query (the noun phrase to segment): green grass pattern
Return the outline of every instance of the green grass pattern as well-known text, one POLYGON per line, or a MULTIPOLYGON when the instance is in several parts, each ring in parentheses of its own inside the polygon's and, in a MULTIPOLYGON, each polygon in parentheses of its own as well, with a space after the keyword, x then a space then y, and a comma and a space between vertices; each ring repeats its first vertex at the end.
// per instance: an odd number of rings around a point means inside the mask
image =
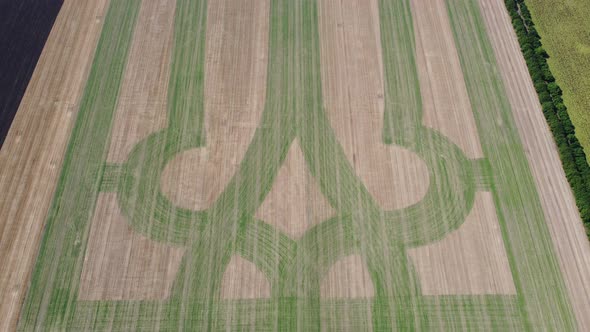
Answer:
POLYGON ((159 190, 160 176, 168 161, 187 149, 205 147, 203 94, 206 17, 206 0, 177 0, 177 6, 167 129, 154 133, 135 147, 124 164, 105 164, 112 121, 140 0, 122 0, 111 2, 64 165, 18 329, 185 330, 339 330, 346 320, 360 325, 353 330, 366 330, 369 323, 376 331, 405 330, 574 330, 575 324, 535 188, 496 66, 476 0, 454 0, 447 3, 461 62, 486 158, 469 161, 458 147, 436 131, 422 126, 420 91, 415 60, 414 34, 408 0, 383 0, 379 2, 385 76, 384 144, 399 144, 419 155, 428 166, 430 179, 429 191, 421 202, 402 210, 386 211, 380 209, 349 164, 324 111, 321 83, 317 5, 315 0, 271 0, 267 94, 262 119, 237 172, 212 207, 200 212, 175 207, 159 190), (78 301, 78 286, 95 202, 100 192, 116 192, 121 209, 134 230, 156 241, 185 246, 187 250, 169 301, 78 301), (518 295, 462 296, 423 296, 406 249, 437 241, 461 225, 472 208, 476 190, 492 190, 518 295), (294 139, 298 139, 308 166, 326 198, 339 215, 310 229, 296 241, 253 216, 270 189, 294 139), (367 266, 377 295, 367 300, 320 300, 320 280, 338 259, 351 254, 360 254, 367 266), (220 285, 227 263, 235 253, 253 262, 269 279, 273 291, 270 300, 220 300, 220 285))

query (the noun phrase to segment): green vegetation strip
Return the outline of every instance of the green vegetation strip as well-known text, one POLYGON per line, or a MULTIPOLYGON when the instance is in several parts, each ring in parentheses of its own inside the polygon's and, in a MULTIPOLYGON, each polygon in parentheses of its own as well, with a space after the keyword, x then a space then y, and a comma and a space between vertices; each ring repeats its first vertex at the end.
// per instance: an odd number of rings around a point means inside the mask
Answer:
POLYGON ((531 76, 542 106, 543 113, 552 132, 555 140, 566 176, 570 184, 588 236, 590 236, 590 170, 585 153, 576 135, 575 129, 562 98, 562 92, 549 68, 547 60, 548 56, 541 43, 541 38, 537 32, 529 11, 524 0, 505 0, 514 27, 531 76))
POLYGON ((76 310, 78 287, 86 244, 90 226, 88 221, 93 211, 100 188, 100 179, 104 169, 104 161, 107 155, 109 134, 129 49, 141 0, 125 0, 123 1, 111 1, 106 17, 78 114, 66 154, 62 171, 48 218, 31 283, 21 316, 19 329, 28 331, 35 330, 36 322, 42 322, 54 330, 67 329, 68 323, 66 318, 71 316, 76 310))
MULTIPOLYGON (((519 317, 508 314, 518 312, 512 297, 491 295, 481 296, 448 296, 426 297, 418 309, 423 315, 422 329, 430 331, 469 331, 473 330, 500 331, 523 331, 524 327, 519 317)), ((160 304, 152 301, 120 301, 116 304, 110 303, 95 304, 81 303, 78 307, 79 315, 69 325, 70 330, 117 331, 142 331, 169 330, 178 323, 160 317, 160 304)), ((259 331, 278 331, 278 326, 272 314, 276 304, 270 300, 237 300, 235 301, 223 301, 217 304, 219 308, 214 318, 220 326, 231 326, 232 331, 254 330, 259 331)), ((323 331, 369 331, 371 324, 367 309, 371 304, 371 300, 355 299, 347 300, 328 300, 322 303, 320 316, 324 324, 323 331)), ((297 326, 302 331, 315 331, 315 325, 297 326)), ((204 324, 195 317, 192 324, 199 326, 204 324)), ((41 330, 49 326, 38 326, 41 330)))

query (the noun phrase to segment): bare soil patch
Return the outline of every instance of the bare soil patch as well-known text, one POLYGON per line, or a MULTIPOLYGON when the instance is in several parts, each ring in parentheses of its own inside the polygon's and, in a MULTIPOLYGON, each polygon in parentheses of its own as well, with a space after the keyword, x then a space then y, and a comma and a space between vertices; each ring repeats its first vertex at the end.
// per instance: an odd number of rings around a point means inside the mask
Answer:
POLYGON ((109 152, 107 159, 109 162, 122 163, 126 161, 128 155, 136 144, 155 131, 164 128, 166 123, 168 83, 170 76, 170 65, 176 0, 153 0, 143 2, 138 17, 126 69, 121 86, 120 94, 112 128, 109 152))
POLYGON ((369 272, 360 255, 351 255, 339 260, 332 266, 327 274, 322 281, 321 285, 320 292, 322 298, 370 298, 374 296, 374 287, 369 272))
POLYGON ((292 144, 285 160, 279 171, 271 190, 257 211, 255 217, 273 225, 286 234, 294 238, 300 238, 309 228, 324 221, 336 213, 322 193, 315 179, 309 171, 297 139, 292 144))
POLYGON ((271 294, 271 290, 270 283, 262 271, 261 271, 251 262, 239 256, 233 256, 228 265, 224 274, 221 285, 221 299, 247 299, 270 298, 271 294))
POLYGON ((268 47, 269 1, 224 0, 208 2, 207 45, 205 71, 205 114, 206 148, 192 149, 178 155, 166 166, 161 181, 161 189, 169 199, 178 206, 195 210, 202 210, 208 208, 223 190, 237 169, 250 143, 259 122, 263 109, 266 90, 266 76, 268 47))
POLYGON ((324 0, 319 0, 319 17, 321 50, 322 86, 327 115, 349 161, 373 197, 382 208, 388 210, 403 208, 418 202, 424 197, 429 185, 429 178, 427 166, 416 154, 398 146, 388 146, 382 143, 382 133, 384 113, 382 56, 379 27, 379 18, 377 1, 346 0, 340 2, 324 0))
POLYGON ((101 193, 99 197, 93 218, 82 273, 79 294, 80 300, 131 300, 164 299, 168 298, 184 253, 184 249, 158 243, 144 237, 133 231, 120 211, 115 193, 101 193))
POLYGON ((496 213, 492 194, 488 192, 478 192, 476 196, 474 205, 464 224, 457 230, 446 236, 443 240, 421 247, 410 249, 408 253, 416 270, 421 286, 422 294, 427 295, 463 295, 486 294, 516 294, 511 272, 503 242, 501 232, 496 213))
POLYGON ((450 25, 444 0, 425 1, 421 0, 412 0, 411 4, 416 38, 416 59, 420 82, 421 93, 423 102, 423 122, 425 126, 438 130, 461 148, 468 158, 482 158, 483 154, 463 75, 450 25))

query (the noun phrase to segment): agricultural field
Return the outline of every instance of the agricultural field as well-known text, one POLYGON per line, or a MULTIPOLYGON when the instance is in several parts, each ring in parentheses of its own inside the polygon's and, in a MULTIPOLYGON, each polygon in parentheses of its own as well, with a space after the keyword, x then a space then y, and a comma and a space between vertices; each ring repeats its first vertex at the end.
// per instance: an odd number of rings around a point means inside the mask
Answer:
POLYGON ((551 57, 547 60, 552 72, 563 91, 563 95, 570 117, 576 128, 576 134, 585 150, 590 152, 590 116, 588 112, 590 104, 590 55, 590 8, 587 2, 582 0, 575 0, 558 2, 543 0, 527 0, 526 3, 530 11, 542 40, 543 46, 551 57))
POLYGON ((590 329, 590 246, 502 0, 119 0, 65 1, 0 156, 0 190, 8 196, 0 200, 0 295, 0 330, 133 330, 370 331, 413 330, 582 331, 590 329), (41 119, 33 110, 40 106, 50 110, 41 119))

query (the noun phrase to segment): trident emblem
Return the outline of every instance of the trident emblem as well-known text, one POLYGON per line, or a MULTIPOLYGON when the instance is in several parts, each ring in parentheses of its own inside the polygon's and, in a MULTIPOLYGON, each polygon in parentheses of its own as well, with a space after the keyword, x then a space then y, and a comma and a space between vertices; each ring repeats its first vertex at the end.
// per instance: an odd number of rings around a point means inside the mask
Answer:
MULTIPOLYGON (((124 164, 116 166, 123 170, 115 189, 121 209, 134 230, 156 241, 185 246, 187 250, 175 282, 168 312, 169 318, 184 321, 187 327, 197 321, 209 320, 213 329, 216 323, 209 318, 219 295, 222 277, 231 256, 236 253, 253 262, 270 280, 272 294, 270 302, 278 312, 278 330, 317 324, 321 305, 320 281, 337 259, 358 253, 366 263, 375 289, 372 307, 373 328, 377 329, 412 328, 420 318, 416 311, 420 304, 420 289, 406 249, 437 241, 463 223, 474 201, 475 192, 485 181, 482 174, 482 162, 469 160, 457 146, 437 132, 421 124, 422 114, 418 87, 412 102, 402 100, 399 78, 402 71, 416 71, 415 66, 403 69, 395 57, 414 58, 414 49, 401 50, 390 47, 383 48, 385 88, 385 113, 382 132, 383 144, 400 146, 417 154, 428 167, 430 182, 426 196, 419 202, 403 209, 388 211, 379 207, 349 163, 324 111, 321 83, 316 0, 271 1, 268 75, 267 92, 263 114, 247 151, 236 172, 214 204, 207 209, 198 211, 175 206, 160 190, 160 179, 167 164, 177 155, 191 149, 206 148, 203 97, 203 72, 187 70, 192 66, 204 67, 205 21, 200 14, 177 19, 168 108, 168 127, 151 135, 136 145, 124 164), (294 139, 299 142, 306 161, 323 194, 338 213, 335 217, 323 221, 296 240, 280 233, 269 224, 253 216, 268 193, 294 139)), ((395 28, 394 20, 381 20, 381 30, 397 39, 414 39, 413 32, 395 28)), ((206 1, 181 1, 205 13, 206 1)), ((388 17, 391 7, 380 4, 381 16, 388 17)))

